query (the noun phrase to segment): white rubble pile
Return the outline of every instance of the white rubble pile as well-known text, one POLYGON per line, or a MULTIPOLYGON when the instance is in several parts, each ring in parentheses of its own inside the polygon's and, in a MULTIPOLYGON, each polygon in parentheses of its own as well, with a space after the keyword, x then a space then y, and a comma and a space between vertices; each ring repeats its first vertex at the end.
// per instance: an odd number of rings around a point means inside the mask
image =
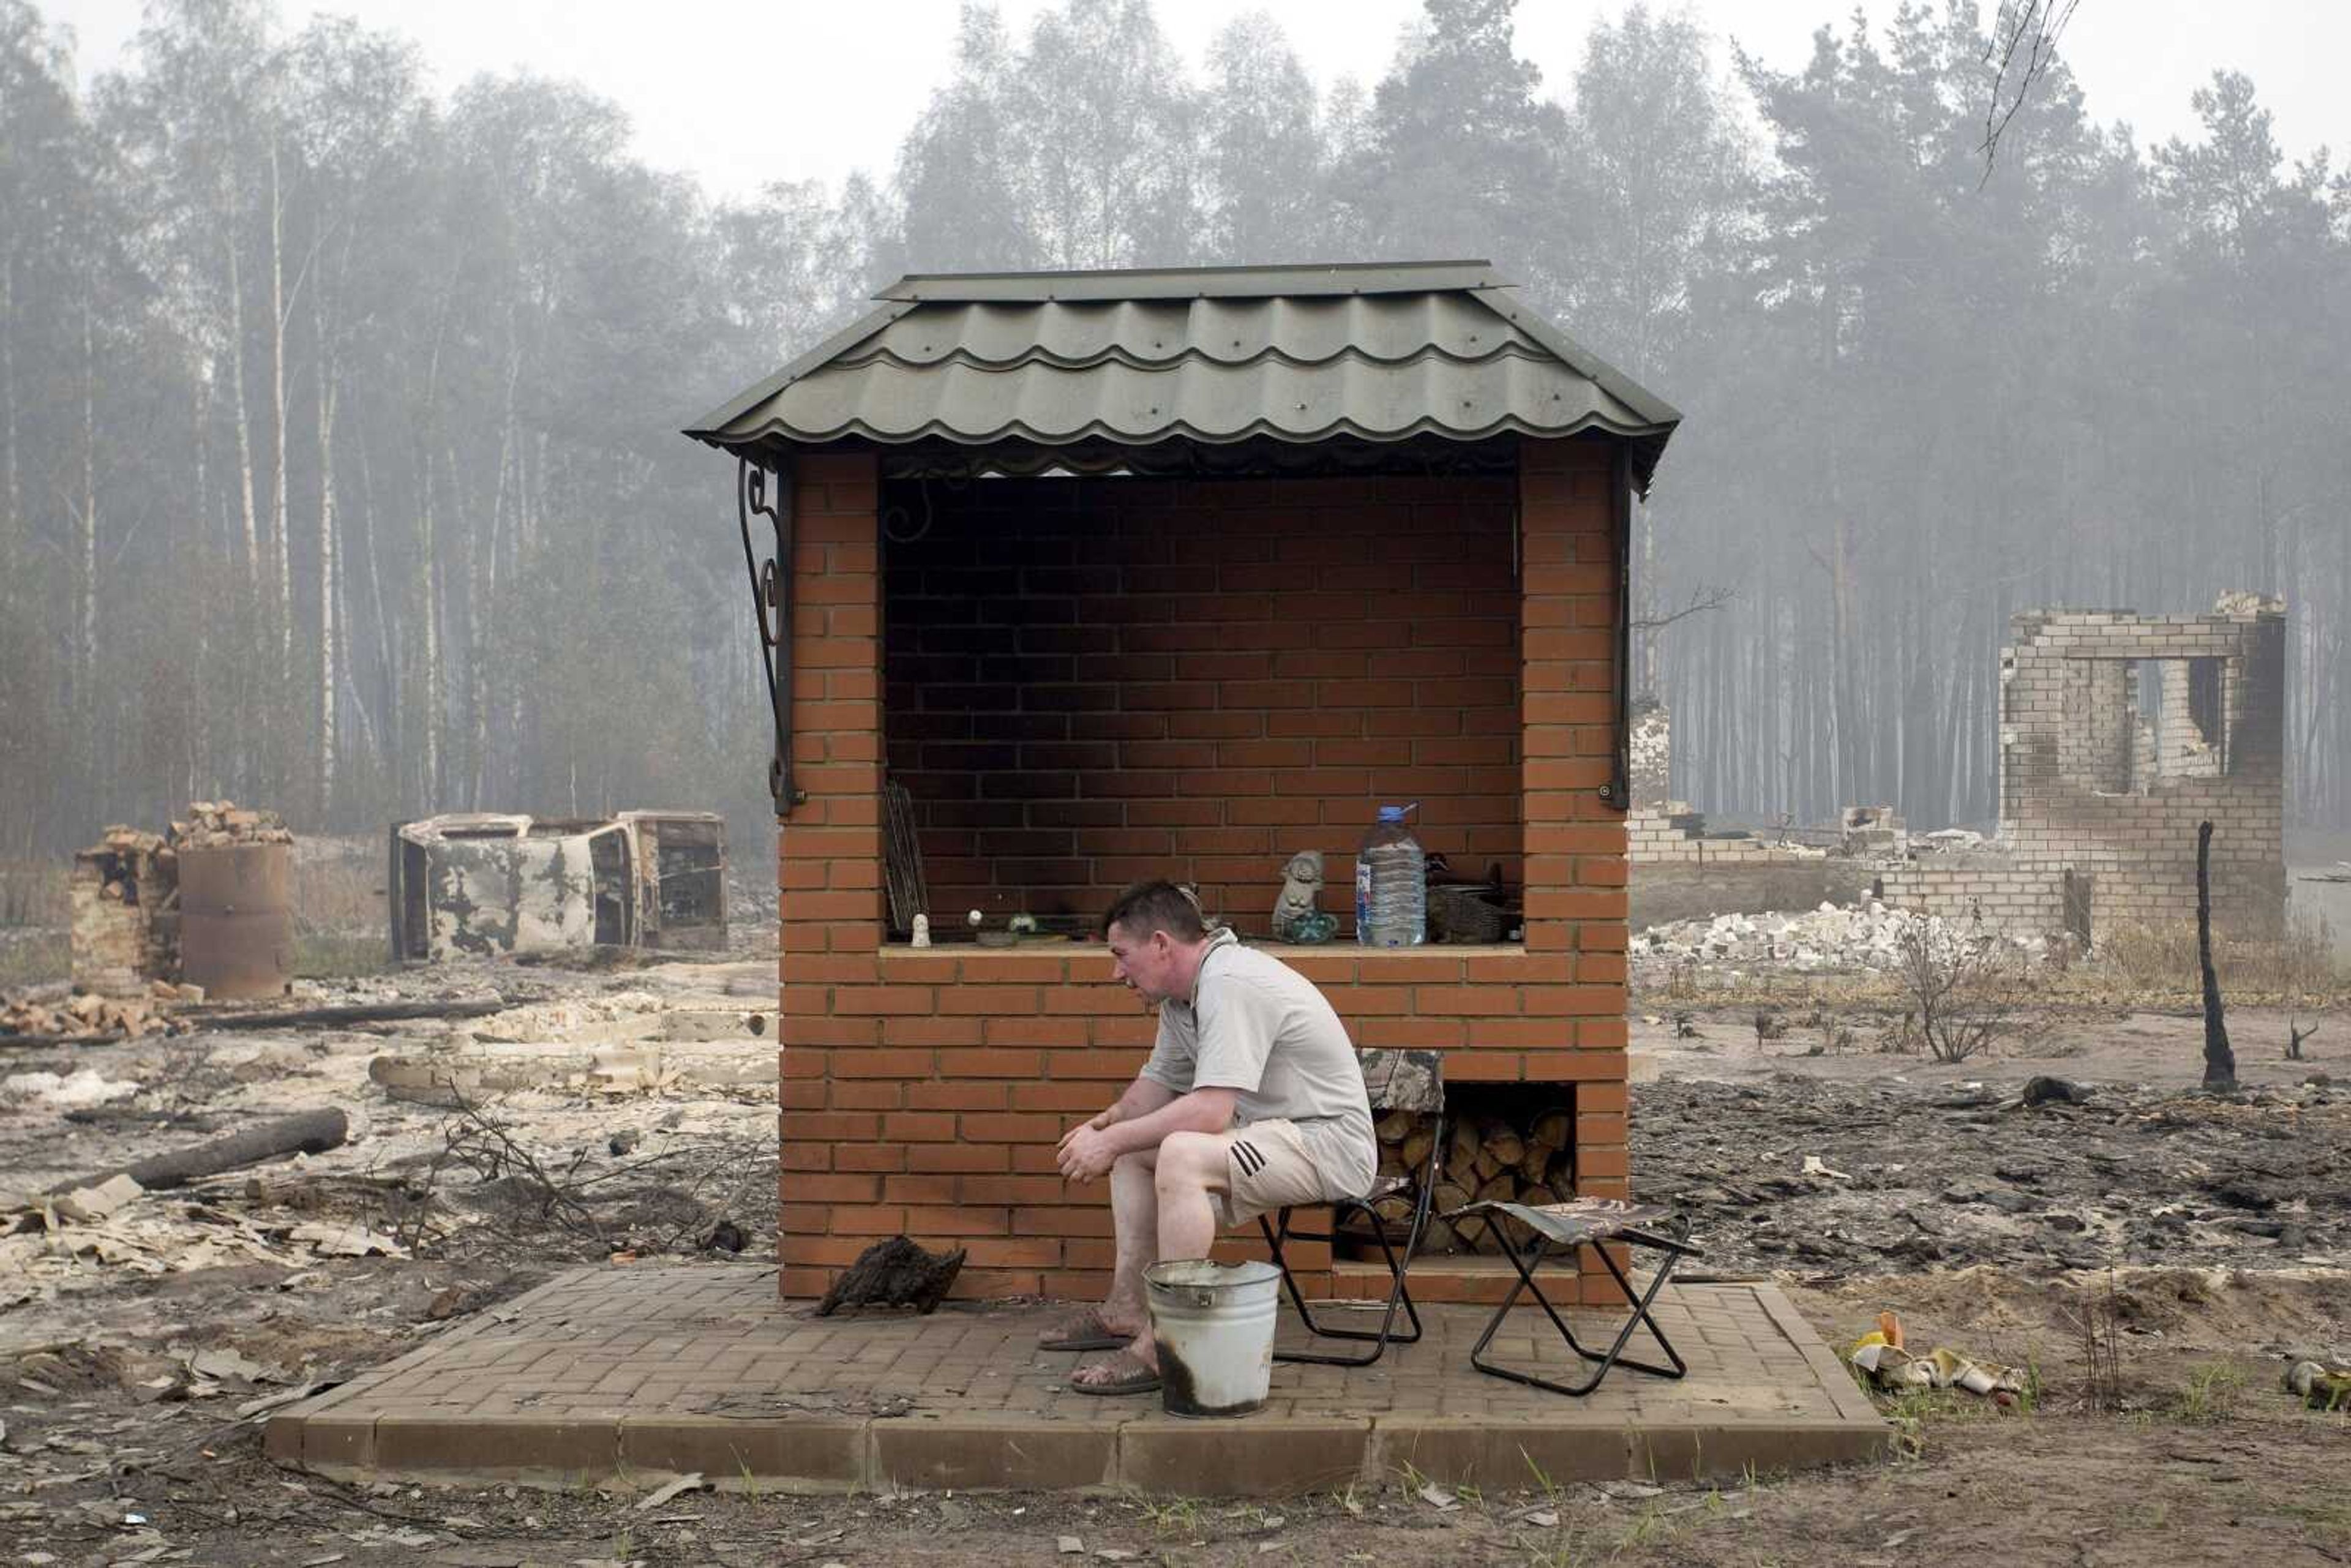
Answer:
POLYGON ((93 1068, 84 1067, 66 1076, 45 1071, 16 1073, 0 1079, 0 1101, 14 1103, 27 1102, 41 1107, 63 1110, 90 1107, 138 1093, 140 1085, 134 1082, 109 1080, 93 1068))
MULTIPOLYGON (((1929 942, 1943 949, 1969 941, 1975 929, 1970 922, 1906 912, 1873 899, 1849 908, 1824 902, 1813 911, 1726 915, 1652 926, 1631 938, 1634 962, 1657 967, 1690 964, 1772 967, 1797 972, 1891 968, 1899 962, 1902 934, 1914 922, 1924 922, 1929 942)), ((2047 943, 2042 936, 2001 933, 1986 926, 1983 930, 2034 963, 2045 956, 2047 943)))

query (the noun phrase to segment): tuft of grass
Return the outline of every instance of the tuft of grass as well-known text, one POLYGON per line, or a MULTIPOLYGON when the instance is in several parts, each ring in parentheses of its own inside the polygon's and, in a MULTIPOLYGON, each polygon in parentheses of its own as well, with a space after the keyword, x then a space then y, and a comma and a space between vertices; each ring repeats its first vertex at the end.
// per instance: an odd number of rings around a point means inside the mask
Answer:
POLYGON ((1201 1522, 1200 1513, 1196 1503, 1189 1498, 1145 1499, 1141 1503, 1146 1521, 1160 1534, 1194 1536, 1198 1533, 1201 1522))
POLYGON ((2214 1424, 2229 1420, 2235 1413, 2248 1381, 2242 1370, 2231 1363, 2217 1361, 2199 1364, 2190 1370, 2188 1382, 2172 1406, 2179 1420, 2193 1424, 2214 1424))

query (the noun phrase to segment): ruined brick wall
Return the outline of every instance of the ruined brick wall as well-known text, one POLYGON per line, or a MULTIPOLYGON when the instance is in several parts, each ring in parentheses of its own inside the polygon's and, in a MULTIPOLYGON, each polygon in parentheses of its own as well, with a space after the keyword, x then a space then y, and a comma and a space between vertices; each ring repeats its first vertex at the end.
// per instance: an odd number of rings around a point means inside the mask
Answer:
POLYGON ((152 980, 178 981, 180 975, 175 856, 160 836, 119 826, 109 829, 102 843, 77 852, 68 882, 71 981, 77 990, 102 996, 144 995, 152 980))
POLYGON ((2064 862, 2039 857, 2021 857, 1991 851, 1935 856, 1885 868, 1877 877, 1884 899, 1891 906, 1958 919, 1980 913, 1988 922, 2011 931, 2053 935, 2066 928, 2064 892, 2064 862))
MULTIPOLYGON (((1112 1262, 1107 1197, 1062 1183, 1051 1157, 1063 1128, 1112 1099, 1145 1057, 1153 1028, 1093 944, 993 950, 965 945, 920 951, 885 941, 880 794, 885 742, 911 741, 887 711, 881 493, 870 457, 805 458, 796 468, 791 620, 793 756, 807 800, 779 824, 780 1263, 786 1295, 814 1294, 872 1241, 898 1232, 971 1249, 957 1289, 966 1294, 1100 1293, 1112 1262)), ((1292 951, 1364 1045, 1442 1049, 1450 1081, 1573 1085, 1579 1192, 1626 1196, 1625 828, 1598 794, 1611 776, 1616 564, 1605 444, 1572 441, 1525 444, 1516 491, 1520 565, 1508 674, 1430 674, 1422 681, 1502 680, 1515 694, 1513 808, 1526 894, 1523 946, 1367 952, 1347 946, 1292 951)), ((1349 851, 1373 798, 1372 764, 1331 763, 1364 770, 1360 793, 1321 778, 1299 793, 1160 789, 1106 799, 1217 806, 1293 800, 1347 803, 1349 851)), ((1386 694, 1337 674, 1302 713, 1332 712, 1364 727, 1342 737, 1374 742, 1386 694)), ((1232 852, 1187 844, 1188 835, 1308 824, 1241 822, 1222 820, 1144 823, 1173 859, 1232 852)), ((1408 622, 1302 616, 1291 620, 1376 628, 1388 651, 1486 646, 1483 643, 1421 642, 1408 622)), ((1220 622, 1201 618, 1165 657, 1220 649, 1220 622)), ((1297 495, 1333 506, 1328 487, 1284 492, 1302 481, 1250 482, 1269 509, 1297 495)), ((1300 1250, 1308 1288, 1332 1288, 1313 1249, 1300 1250)), ((1325 905, 1337 912, 1352 854, 1335 862, 1325 905)), ((1213 615, 1218 598, 1203 582, 1190 591, 1196 617, 1213 615)), ((1108 885, 1099 868, 1055 885, 1082 891, 1108 885)), ((1221 708, 1138 707, 1145 718, 1221 708)), ((1419 578, 1412 592, 1470 593, 1419 578)), ((1235 708, 1262 730, 1266 704, 1235 708)), ((1489 486, 1477 486, 1468 505, 1495 507, 1489 486)), ((1412 744, 1458 737, 1421 729, 1412 744)), ((1499 1289, 1495 1275, 1462 1288, 1499 1289)))
MULTIPOLYGON (((2230 595, 2211 615, 2147 617, 2126 612, 2028 612, 2013 618, 2011 645, 2002 655, 2001 839, 2012 876, 2058 878, 2069 868, 2085 885, 2093 936, 2119 924, 2193 919, 2197 823, 2215 822, 2211 863, 2215 921, 2245 936, 2274 933, 2283 917, 2283 610, 2277 602, 2230 595), (2159 704, 2144 702, 2136 665, 2158 662, 2159 704)), ((2063 897, 2062 889, 2043 888, 2041 907, 2063 897)), ((1961 883, 1973 871, 1952 871, 1947 880, 1961 883)))

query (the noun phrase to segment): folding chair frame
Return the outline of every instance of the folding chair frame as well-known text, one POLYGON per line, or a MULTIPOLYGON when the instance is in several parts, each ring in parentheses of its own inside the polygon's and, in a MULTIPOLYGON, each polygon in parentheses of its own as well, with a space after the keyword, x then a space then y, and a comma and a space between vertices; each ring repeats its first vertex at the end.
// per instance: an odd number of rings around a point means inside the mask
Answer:
MULTIPOLYGON (((1417 1193, 1400 1253, 1388 1224, 1367 1198, 1339 1199, 1332 1204, 1332 1224, 1329 1231, 1301 1231, 1291 1228, 1292 1208, 1283 1207, 1276 1217, 1259 1216, 1260 1228, 1290 1300, 1310 1336, 1371 1344, 1369 1354, 1327 1354, 1304 1351, 1276 1351, 1277 1362, 1364 1367, 1377 1362, 1389 1343, 1410 1344, 1419 1341, 1423 1326, 1408 1293, 1407 1274, 1431 1214, 1447 1140, 1447 1124, 1442 1101, 1442 1059, 1433 1052, 1396 1051, 1374 1100, 1374 1110, 1421 1110, 1431 1116, 1432 1144, 1416 1178, 1417 1193), (1335 1243, 1350 1215, 1360 1215, 1368 1222, 1391 1276, 1391 1290, 1378 1330, 1336 1328, 1318 1320, 1303 1296, 1283 1254, 1284 1242, 1293 1239, 1335 1243), (1426 1077, 1420 1094, 1398 1082, 1416 1071, 1426 1077), (1407 1333, 1395 1330, 1400 1310, 1411 1326, 1407 1333)), ((1391 1186, 1383 1197, 1405 1189, 1391 1186)))
POLYGON ((1496 1213, 1458 1211, 1446 1218, 1457 1226, 1465 1218, 1477 1218, 1512 1265, 1518 1278, 1471 1349, 1471 1364, 1481 1373, 1576 1398, 1593 1393, 1615 1365, 1672 1380, 1685 1376, 1687 1367, 1651 1313, 1651 1306, 1682 1258, 1699 1255, 1700 1249, 1687 1244, 1688 1222, 1684 1218, 1679 1238, 1631 1228, 1560 1243, 1536 1230, 1523 1255, 1499 1224, 1496 1213), (1543 1291, 1536 1275, 1554 1251, 1571 1261, 1583 1247, 1594 1247, 1631 1311, 1605 1353, 1585 1347, 1543 1291), (1489 1361, 1484 1354, 1522 1294, 1531 1293, 1569 1348, 1585 1362, 1598 1364, 1589 1377, 1577 1384, 1563 1383, 1489 1361), (1658 1249, 1666 1255, 1646 1291, 1638 1292, 1605 1245, 1612 1240, 1658 1249), (1622 1354, 1635 1327, 1645 1325, 1671 1364, 1667 1366, 1626 1359, 1622 1354))
POLYGON ((1312 1232, 1291 1229, 1292 1208, 1279 1210, 1278 1220, 1260 1215, 1259 1225, 1288 1293, 1303 1326, 1315 1337, 1373 1343, 1368 1354, 1346 1354, 1277 1350, 1275 1359, 1280 1362, 1345 1366, 1366 1366, 1379 1360, 1387 1343, 1411 1344, 1421 1339, 1422 1326, 1406 1284, 1407 1265, 1416 1250, 1432 1206, 1446 1124, 1441 1112, 1434 1123, 1437 1139, 1418 1185, 1419 1191, 1400 1258, 1384 1218, 1367 1201, 1343 1198, 1332 1204, 1332 1222, 1330 1232, 1312 1232), (1283 1242, 1293 1239, 1335 1243, 1346 1216, 1359 1214, 1368 1220, 1392 1279, 1392 1287, 1379 1330, 1330 1328, 1318 1321, 1305 1300, 1283 1255, 1283 1242), (1400 1309, 1410 1323, 1409 1333, 1395 1332, 1395 1323, 1400 1309))

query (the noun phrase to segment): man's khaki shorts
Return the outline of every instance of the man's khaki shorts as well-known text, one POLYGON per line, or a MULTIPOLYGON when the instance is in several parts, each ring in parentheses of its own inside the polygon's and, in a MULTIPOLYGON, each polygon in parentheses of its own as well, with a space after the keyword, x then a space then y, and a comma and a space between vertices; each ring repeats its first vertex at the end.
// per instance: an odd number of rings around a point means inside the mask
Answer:
POLYGON ((1216 1198, 1222 1227, 1231 1228, 1285 1207, 1313 1205, 1324 1201, 1324 1186, 1298 1128, 1287 1120, 1264 1120, 1249 1124, 1228 1135, 1228 1190, 1216 1198))

